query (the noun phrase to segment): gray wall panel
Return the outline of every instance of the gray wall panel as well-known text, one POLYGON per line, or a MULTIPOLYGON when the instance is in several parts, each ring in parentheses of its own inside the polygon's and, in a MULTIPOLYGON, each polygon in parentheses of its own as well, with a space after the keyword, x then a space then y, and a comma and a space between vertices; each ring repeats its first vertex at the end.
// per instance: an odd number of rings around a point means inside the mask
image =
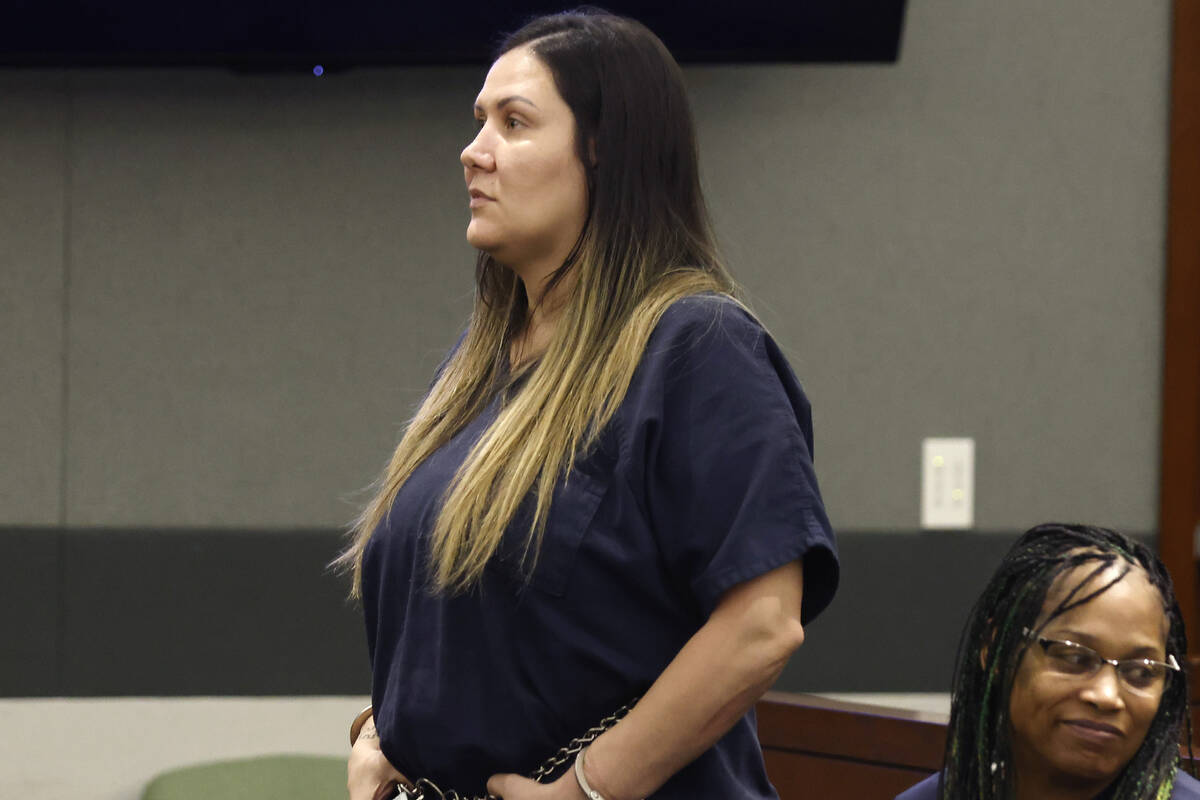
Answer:
POLYGON ((335 76, 327 80, 182 73, 87 75, 78 84, 80 129, 75 172, 80 217, 72 252, 78 267, 73 289, 76 406, 69 519, 76 524, 266 525, 337 525, 354 513, 342 497, 370 480, 467 313, 473 257, 462 238, 467 214, 457 150, 472 126, 469 104, 479 71, 412 70, 335 76))
MULTIPOLYGON (((1045 518, 1087 518, 1136 530, 1153 530, 1157 443, 1169 4, 918 1, 909 8, 902 59, 896 66, 771 66, 689 68, 713 213, 735 270, 793 360, 815 404, 819 472, 836 526, 862 530, 912 528, 917 520, 919 443, 927 435, 972 435, 978 439, 978 527, 1014 530, 1045 518)), ((71 179, 68 525, 310 526, 340 524, 354 512, 349 496, 373 476, 467 312, 471 255, 462 240, 465 212, 456 155, 472 133, 469 105, 483 74, 475 69, 410 69, 325 76, 238 76, 215 71, 89 72, 71 75, 74 109, 71 179)), ((31 458, 4 481, 5 491, 32 497, 61 455, 36 424, 9 434, 31 458)), ((42 377, 53 337, 39 328, 8 369, 42 377)), ((5 194, 21 242, 54 218, 5 194)), ((13 138, 6 125, 1 164, 25 163, 51 140, 13 138)), ((50 391, 30 385, 4 406, 47 413, 50 391)), ((38 207, 61 205, 61 182, 29 194, 38 207)), ((61 90, 61 77, 27 77, 39 97, 61 90)), ((24 300, 6 315, 54 328, 24 300)), ((6 270, 3 278, 31 298, 38 280, 6 270)), ((27 522, 25 511, 0 509, 0 521, 27 522)), ((49 505, 29 499, 41 522, 49 505)))
POLYGON ((0 73, 0 455, 0 521, 12 524, 53 524, 59 522, 63 403, 62 368, 65 193, 64 153, 68 102, 64 76, 45 73, 0 73))
POLYGON ((910 2, 902 58, 897 66, 712 68, 690 71, 713 207, 729 253, 765 320, 785 344, 814 402, 819 473, 835 524, 858 529, 913 527, 918 521, 920 439, 932 435, 965 435, 977 438, 977 526, 1017 529, 1047 518, 1088 518, 1141 531, 1155 527, 1156 510, 1169 28, 1168 3, 910 2))

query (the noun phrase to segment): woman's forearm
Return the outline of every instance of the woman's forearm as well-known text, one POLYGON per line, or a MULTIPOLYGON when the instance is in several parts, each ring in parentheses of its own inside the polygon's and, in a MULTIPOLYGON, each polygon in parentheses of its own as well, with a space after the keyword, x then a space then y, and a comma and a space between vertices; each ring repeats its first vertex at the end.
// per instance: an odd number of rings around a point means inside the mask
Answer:
POLYGON ((591 744, 585 763, 589 783, 608 800, 630 800, 647 796, 722 737, 773 684, 789 658, 803 640, 800 612, 803 586, 801 564, 797 560, 729 590, 703 627, 689 640, 626 718, 591 744))

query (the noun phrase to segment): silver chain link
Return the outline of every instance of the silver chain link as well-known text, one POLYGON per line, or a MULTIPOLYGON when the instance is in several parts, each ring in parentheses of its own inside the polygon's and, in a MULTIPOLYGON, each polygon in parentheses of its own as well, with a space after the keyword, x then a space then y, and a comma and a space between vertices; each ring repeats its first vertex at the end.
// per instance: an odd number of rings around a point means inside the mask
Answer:
MULTIPOLYGON (((639 698, 635 698, 571 741, 539 766, 529 777, 537 783, 543 783, 560 771, 564 765, 571 763, 581 750, 622 719, 636 703, 639 698)), ((412 795, 402 788, 399 798, 411 800, 500 800, 492 795, 467 796, 452 789, 444 790, 428 779, 423 778, 416 781, 413 788, 416 793, 412 795)))

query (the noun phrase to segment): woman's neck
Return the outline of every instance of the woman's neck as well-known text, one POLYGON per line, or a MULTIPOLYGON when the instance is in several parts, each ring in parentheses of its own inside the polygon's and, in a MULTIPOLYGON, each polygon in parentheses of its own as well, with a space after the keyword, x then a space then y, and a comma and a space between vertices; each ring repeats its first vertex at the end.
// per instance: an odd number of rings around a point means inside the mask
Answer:
POLYGON ((1051 775, 1026 773, 1025 778, 1016 780, 1014 800, 1094 800, 1102 795, 1108 787, 1108 783, 1089 781, 1074 781, 1058 779, 1051 775))
POLYGON ((555 325, 554 319, 544 318, 538 321, 532 314, 523 329, 514 336, 510 346, 510 366, 514 368, 527 362, 534 360, 542 355, 548 347, 553 336, 555 325))
POLYGON ((528 304, 528 316, 522 330, 515 335, 510 348, 510 365, 515 366, 533 360, 543 354, 551 342, 573 281, 573 275, 569 273, 554 285, 547 287, 549 276, 535 281, 522 278, 525 287, 528 304))

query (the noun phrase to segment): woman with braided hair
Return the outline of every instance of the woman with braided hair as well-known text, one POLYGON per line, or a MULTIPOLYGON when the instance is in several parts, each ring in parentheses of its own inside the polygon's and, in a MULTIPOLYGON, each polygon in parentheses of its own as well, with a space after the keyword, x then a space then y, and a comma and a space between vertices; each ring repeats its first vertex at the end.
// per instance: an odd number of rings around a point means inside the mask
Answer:
POLYGON ((1082 525, 1044 524, 1027 531, 1007 554, 973 609, 960 644, 943 771, 899 795, 897 800, 1177 800, 1200 797, 1200 783, 1179 768, 1181 742, 1191 743, 1186 672, 1180 663, 1187 651, 1184 624, 1166 568, 1148 548, 1115 531, 1082 525))

